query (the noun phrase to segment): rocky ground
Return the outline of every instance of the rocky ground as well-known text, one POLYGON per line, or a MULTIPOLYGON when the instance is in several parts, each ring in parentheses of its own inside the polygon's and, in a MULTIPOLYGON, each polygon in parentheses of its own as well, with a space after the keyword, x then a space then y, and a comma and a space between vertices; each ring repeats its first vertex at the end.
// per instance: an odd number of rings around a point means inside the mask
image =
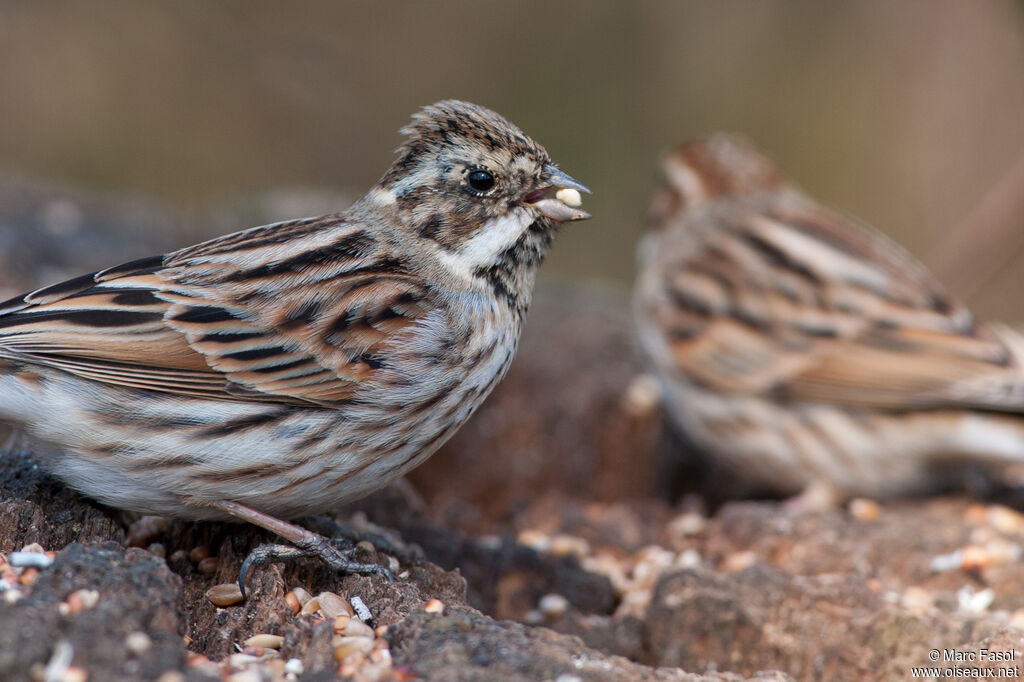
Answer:
MULTIPOLYGON (((909 680, 918 667, 956 668, 945 676, 977 676, 1002 668, 1019 677, 1024 631, 1024 515, 1006 506, 960 496, 882 503, 860 500, 838 510, 799 513, 778 502, 724 502, 724 486, 681 458, 667 437, 632 358, 624 294, 601 286, 568 287, 548 282, 534 308, 519 356, 504 384, 445 448, 407 480, 337 514, 336 519, 356 528, 381 532, 423 549, 423 559, 400 562, 364 543, 362 559, 392 565, 398 579, 333 575, 312 562, 258 567, 250 578, 244 603, 232 587, 242 558, 269 535, 242 525, 133 519, 72 493, 36 466, 30 444, 11 439, 0 457, 0 680, 324 680, 342 677, 360 680, 909 680)), ((0 183, 0 284, 11 295, 26 286, 170 247, 163 227, 199 219, 144 202, 109 201, 7 178, 0 183), (80 252, 100 255, 82 265, 80 252)))

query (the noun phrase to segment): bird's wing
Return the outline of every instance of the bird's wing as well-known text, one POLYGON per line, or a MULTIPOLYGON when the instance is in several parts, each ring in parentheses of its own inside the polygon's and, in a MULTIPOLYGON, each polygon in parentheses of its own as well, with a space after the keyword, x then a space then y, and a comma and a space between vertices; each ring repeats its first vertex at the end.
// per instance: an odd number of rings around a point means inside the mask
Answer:
POLYGON ((230 235, 164 256, 140 260, 50 286, 0 304, 0 357, 45 365, 108 384, 221 399, 265 400, 290 403, 332 405, 349 399, 360 385, 388 364, 382 347, 431 311, 434 298, 426 284, 385 252, 381 244, 363 226, 328 217, 270 225, 230 235))
POLYGON ((692 381, 720 392, 769 395, 779 400, 808 401, 893 410, 956 406, 1024 412, 1024 374, 1022 357, 951 298, 909 255, 877 232, 821 208, 771 173, 771 182, 758 190, 686 197, 687 188, 668 188, 653 228, 680 241, 673 247, 661 244, 659 289, 644 304, 666 340, 675 368, 692 381))

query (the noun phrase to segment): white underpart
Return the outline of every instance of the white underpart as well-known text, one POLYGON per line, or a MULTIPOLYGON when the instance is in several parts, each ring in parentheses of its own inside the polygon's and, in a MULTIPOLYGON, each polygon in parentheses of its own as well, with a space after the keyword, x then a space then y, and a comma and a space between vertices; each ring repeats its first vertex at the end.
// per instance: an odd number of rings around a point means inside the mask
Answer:
POLYGON ((534 220, 532 213, 524 207, 519 207, 506 215, 490 220, 472 237, 465 241, 459 251, 453 253, 442 250, 438 252, 440 260, 455 273, 467 280, 475 279, 474 272, 477 268, 492 264, 496 256, 514 244, 534 220))

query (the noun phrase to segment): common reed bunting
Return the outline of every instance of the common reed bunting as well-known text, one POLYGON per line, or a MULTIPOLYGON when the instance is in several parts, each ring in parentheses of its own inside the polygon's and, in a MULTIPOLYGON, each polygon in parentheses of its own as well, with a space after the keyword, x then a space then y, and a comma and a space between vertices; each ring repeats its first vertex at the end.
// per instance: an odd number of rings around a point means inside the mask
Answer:
POLYGON ((672 421, 705 453, 752 481, 787 494, 810 490, 827 491, 834 501, 853 495, 881 497, 935 490, 947 465, 1024 463, 1024 342, 1013 330, 981 324, 901 248, 877 232, 818 205, 780 175, 773 165, 744 142, 722 134, 675 149, 664 161, 665 184, 655 198, 640 252, 634 305, 641 345, 672 421))
POLYGON ((364 197, 342 213, 278 223, 231 234, 168 254, 141 259, 33 291, 0 304, 0 418, 14 422, 49 447, 41 450, 43 465, 69 485, 106 504, 125 510, 182 518, 243 520, 275 532, 293 546, 259 546, 243 565, 241 584, 252 562, 316 554, 340 571, 388 573, 380 566, 355 562, 349 549, 284 520, 322 512, 367 495, 422 463, 464 423, 503 376, 513 357, 537 271, 561 223, 591 217, 579 207, 584 186, 558 169, 541 146, 497 113, 469 103, 443 100, 415 114, 393 165, 364 197))

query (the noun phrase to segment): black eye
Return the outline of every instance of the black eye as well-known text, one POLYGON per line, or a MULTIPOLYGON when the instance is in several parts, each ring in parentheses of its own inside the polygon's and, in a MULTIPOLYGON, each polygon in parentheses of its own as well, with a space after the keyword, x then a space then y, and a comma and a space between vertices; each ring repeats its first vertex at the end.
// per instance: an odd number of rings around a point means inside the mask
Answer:
POLYGON ((485 192, 491 189, 494 185, 494 178, 492 174, 485 170, 475 170, 469 173, 467 180, 471 188, 479 192, 485 192))

